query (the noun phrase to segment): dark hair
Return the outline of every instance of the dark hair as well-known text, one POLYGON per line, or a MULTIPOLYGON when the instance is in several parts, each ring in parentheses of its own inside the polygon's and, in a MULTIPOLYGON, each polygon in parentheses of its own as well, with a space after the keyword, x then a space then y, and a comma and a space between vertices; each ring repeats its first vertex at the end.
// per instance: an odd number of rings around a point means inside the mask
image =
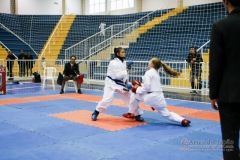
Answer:
POLYGON ((197 47, 193 46, 191 46, 190 49, 193 48, 194 48, 196 54, 197 52, 197 47))
POLYGON ((124 48, 120 47, 116 47, 118 48, 114 48, 114 53, 116 57, 118 52, 119 54, 120 52, 120 51, 124 48))
POLYGON ((240 1, 238 0, 226 0, 231 3, 231 5, 235 6, 240 7, 240 1))
POLYGON ((194 46, 190 46, 190 48, 192 48, 196 49, 196 47, 194 46))
POLYGON ((71 55, 70 58, 70 60, 73 56, 74 57, 76 61, 76 56, 75 55, 71 55))

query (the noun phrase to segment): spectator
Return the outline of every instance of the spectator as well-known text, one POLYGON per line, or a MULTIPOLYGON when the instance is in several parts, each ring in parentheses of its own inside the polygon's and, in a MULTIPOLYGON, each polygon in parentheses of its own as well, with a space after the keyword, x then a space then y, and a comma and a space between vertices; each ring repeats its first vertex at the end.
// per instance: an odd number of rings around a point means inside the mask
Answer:
POLYGON ((16 59, 11 50, 10 52, 9 50, 8 55, 6 58, 7 62, 7 67, 9 72, 9 76, 12 77, 13 77, 12 71, 14 63, 15 58, 16 59))
POLYGON ((28 70, 30 70, 30 75, 32 75, 33 61, 33 57, 29 51, 26 57, 25 56, 26 61, 27 73, 27 77, 28 75, 28 70))
POLYGON ((25 65, 26 67, 25 60, 25 55, 23 50, 21 50, 19 55, 18 58, 19 71, 19 75, 20 77, 25 76, 25 65))
MULTIPOLYGON (((63 91, 66 81, 71 80, 73 80, 77 82, 77 79, 80 75, 79 68, 78 64, 75 63, 76 57, 77 56, 73 55, 70 58, 70 62, 66 63, 64 68, 63 75, 63 80, 61 89, 60 94, 63 94, 64 93, 64 89, 63 91)), ((78 89, 78 93, 81 94, 82 94, 81 89, 80 90, 81 85, 79 84, 77 84, 78 89)))
POLYGON ((240 160, 239 151, 239 141, 240 119, 240 98, 239 94, 240 86, 240 76, 239 72, 240 68, 239 61, 240 57, 239 50, 240 52, 240 47, 239 43, 240 39, 240 0, 223 0, 224 6, 229 14, 227 17, 216 22, 212 26, 210 46, 210 96, 212 108, 215 110, 219 110, 222 138, 223 160, 240 160))
POLYGON ((203 60, 201 54, 198 54, 196 48, 193 46, 191 46, 190 49, 190 53, 189 53, 186 61, 189 63, 191 70, 190 77, 191 87, 192 91, 191 89, 190 93, 201 93, 202 84, 201 79, 202 66, 201 62, 203 62, 203 60), (195 79, 197 79, 197 84, 195 87, 195 79))
POLYGON ((100 26, 99 24, 99 28, 101 32, 100 31, 100 36, 105 36, 105 29, 106 25, 105 21, 101 21, 100 26))

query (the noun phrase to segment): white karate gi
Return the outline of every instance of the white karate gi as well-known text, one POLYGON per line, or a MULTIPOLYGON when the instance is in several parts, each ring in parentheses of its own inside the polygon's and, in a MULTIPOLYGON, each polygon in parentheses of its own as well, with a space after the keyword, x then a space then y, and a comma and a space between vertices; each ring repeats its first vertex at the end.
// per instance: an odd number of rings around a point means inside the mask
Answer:
POLYGON ((119 59, 118 58, 114 58, 109 64, 107 71, 107 76, 110 76, 105 78, 105 82, 103 98, 102 99, 98 104, 96 108, 97 111, 101 112, 105 112, 106 110, 111 104, 114 98, 114 93, 117 92, 121 98, 126 104, 128 107, 129 103, 130 97, 130 92, 123 90, 127 88, 123 86, 118 84, 113 80, 111 79, 119 80, 123 82, 122 84, 124 85, 124 84, 128 78, 128 74, 126 68, 126 63, 124 60, 123 62, 119 59), (112 79, 108 78, 111 77, 112 79))
POLYGON ((169 120, 170 120, 177 123, 181 123, 184 118, 173 112, 169 112, 169 111, 166 107, 167 105, 163 94, 161 85, 160 81, 160 77, 158 72, 156 69, 152 68, 148 70, 142 78, 143 82, 141 86, 137 88, 136 93, 135 95, 134 92, 131 96, 129 106, 129 113, 132 113, 136 115, 136 116, 141 114, 144 112, 140 109, 139 105, 139 101, 143 101, 146 106, 150 106, 155 108, 160 114, 169 120))
POLYGON ((105 23, 101 23, 99 26, 100 32, 101 30, 100 34, 104 36, 105 36, 105 28, 106 24, 105 23))

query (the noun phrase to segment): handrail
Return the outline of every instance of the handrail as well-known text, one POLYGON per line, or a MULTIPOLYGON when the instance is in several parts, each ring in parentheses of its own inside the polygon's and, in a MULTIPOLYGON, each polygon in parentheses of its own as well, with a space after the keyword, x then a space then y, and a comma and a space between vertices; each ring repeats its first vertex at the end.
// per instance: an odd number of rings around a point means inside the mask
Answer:
POLYGON ((143 19, 153 13, 157 11, 158 10, 155 10, 150 13, 135 21, 136 22, 137 22, 143 19))
POLYGON ((63 14, 59 21, 57 25, 51 35, 49 39, 42 52, 41 51, 40 59, 42 58, 43 52, 44 54, 47 47, 51 41, 52 38, 58 28, 58 27, 60 24, 64 16, 63 14))
POLYGON ((9 51, 11 50, 5 45, 4 44, 4 43, 0 41, 0 45, 1 44, 9 51))
MULTIPOLYGON (((116 25, 131 24, 135 23, 143 19, 153 13, 157 11, 156 9, 155 11, 153 11, 151 12, 139 19, 134 22, 130 23, 116 24, 114 24, 104 29, 103 31, 107 31, 106 30, 116 25)), ((75 44, 71 46, 66 49, 65 50, 65 51, 68 50, 73 47, 83 42, 84 41, 88 40, 89 39, 102 32, 102 31, 100 31, 91 36, 75 44)))
MULTIPOLYGON (((66 49, 65 50, 65 51, 68 50, 73 47, 83 42, 84 41, 85 41, 93 37, 103 31, 99 31, 101 32, 98 32, 91 36, 75 44, 71 46, 66 49)), ((114 25, 112 25, 108 27, 103 30, 104 31, 112 27, 114 25)))
MULTIPOLYGON (((137 24, 138 24, 139 21, 147 17, 151 14, 157 11, 156 9, 155 11, 153 11, 146 15, 136 21, 132 23, 132 25, 125 29, 121 31, 107 39, 96 45, 90 48, 89 51, 91 52, 92 49, 95 48, 100 45, 106 42, 107 41, 111 40, 112 39, 123 32, 131 28, 132 27, 133 27, 137 24)), ((90 57, 96 53, 96 50, 94 53, 90 53, 88 56, 83 58, 84 59, 86 59, 90 57)))
POLYGON ((197 49, 197 53, 200 49, 202 52, 203 47, 205 47, 209 42, 210 44, 210 40, 207 41, 207 42, 203 44, 200 48, 197 49))
MULTIPOLYGON (((125 31, 131 28, 132 27, 133 27, 138 23, 134 22, 132 25, 125 29, 121 31, 109 38, 94 46, 89 49, 90 51, 94 48, 95 48, 100 45, 106 42, 107 41, 111 40, 112 39, 118 35, 119 35, 125 31)), ((92 54, 93 56, 96 52, 95 50, 95 52, 91 54, 84 58, 82 59, 85 59, 91 57, 92 54)))
MULTIPOLYGON (((64 50, 68 50, 73 47, 83 42, 84 41, 85 41, 97 35, 103 31, 100 31, 87 38, 71 46, 64 50)), ((105 31, 110 28, 114 26, 120 25, 131 24, 133 23, 124 23, 122 24, 113 24, 103 30, 104 31, 105 31)))
MULTIPOLYGON (((0 45, 1 43, 4 47, 5 48, 9 51, 12 51, 5 45, 4 44, 4 43, 0 41, 0 45)), ((17 59, 19 58, 13 53, 14 57, 17 59)))
POLYGON ((4 25, 1 23, 0 24, 5 30, 6 30, 11 33, 24 43, 31 48, 33 52, 37 55, 38 55, 34 49, 27 43, 21 38, 16 34, 4 25))

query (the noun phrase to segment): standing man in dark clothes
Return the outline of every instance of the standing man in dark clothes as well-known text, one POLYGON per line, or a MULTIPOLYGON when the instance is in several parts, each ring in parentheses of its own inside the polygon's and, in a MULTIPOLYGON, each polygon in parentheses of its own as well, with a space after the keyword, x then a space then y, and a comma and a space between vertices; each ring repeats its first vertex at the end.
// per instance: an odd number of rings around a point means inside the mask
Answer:
POLYGON ((224 6, 229 14, 228 16, 220 20, 213 23, 211 34, 210 49, 210 96, 212 108, 219 111, 222 136, 222 140, 223 156, 224 160, 240 160, 239 153, 239 141, 240 119, 240 67, 239 63, 240 57, 240 47, 239 43, 240 39, 240 0, 223 0, 224 6))
POLYGON ((27 74, 28 77, 28 70, 30 70, 30 77, 32 75, 33 61, 33 57, 29 51, 25 58, 26 60, 26 64, 27 70, 26 68, 27 74))
MULTIPOLYGON (((76 57, 77 56, 73 55, 70 58, 70 62, 66 63, 64 68, 63 75, 63 80, 61 89, 60 94, 63 94, 64 93, 64 89, 63 91, 66 81, 71 80, 76 81, 77 83, 77 79, 80 75, 79 68, 78 64, 75 63, 76 57)), ((77 84, 78 89, 78 93, 81 94, 82 94, 81 89, 80 90, 81 85, 79 84, 77 84)))
POLYGON ((189 63, 191 70, 190 77, 191 87, 192 91, 191 89, 190 93, 201 93, 202 84, 201 79, 202 66, 201 62, 203 62, 203 60, 201 54, 198 54, 196 48, 197 47, 191 46, 190 49, 190 53, 189 53, 186 61, 189 63), (197 79, 197 84, 195 87, 195 79, 197 79))
POLYGON ((14 60, 17 58, 13 55, 12 51, 9 51, 8 54, 7 58, 6 56, 7 63, 7 67, 9 72, 9 76, 12 77, 13 77, 12 71, 14 63, 14 60))
POLYGON ((25 76, 25 64, 26 66, 25 61, 25 55, 23 50, 21 50, 19 56, 18 54, 18 58, 19 62, 18 60, 19 70, 19 75, 20 77, 25 76))

